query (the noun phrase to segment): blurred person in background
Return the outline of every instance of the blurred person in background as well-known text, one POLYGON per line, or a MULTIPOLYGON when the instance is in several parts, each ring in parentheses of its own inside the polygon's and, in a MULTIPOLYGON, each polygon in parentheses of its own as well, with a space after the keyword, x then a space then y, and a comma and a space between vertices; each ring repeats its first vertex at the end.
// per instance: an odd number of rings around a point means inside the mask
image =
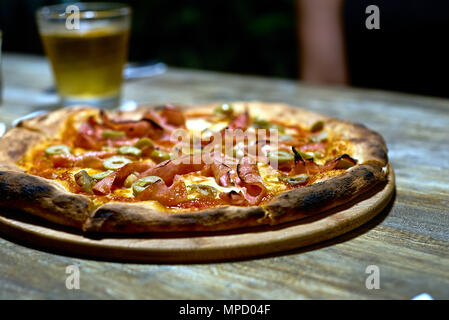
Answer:
POLYGON ((428 0, 296 0, 300 64, 299 68, 301 77, 306 82, 322 84, 350 85, 362 87, 383 89, 430 95, 449 97, 449 90, 446 77, 449 71, 449 48, 447 41, 449 34, 449 1, 428 0), (378 8, 379 29, 367 29, 366 20, 370 18, 372 11, 366 9, 373 4, 378 8))

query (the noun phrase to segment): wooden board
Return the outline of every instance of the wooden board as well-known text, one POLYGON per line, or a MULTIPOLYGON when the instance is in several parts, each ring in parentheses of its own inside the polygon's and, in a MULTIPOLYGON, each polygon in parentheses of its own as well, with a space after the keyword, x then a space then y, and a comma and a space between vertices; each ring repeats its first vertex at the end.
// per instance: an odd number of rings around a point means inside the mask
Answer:
POLYGON ((19 221, 17 215, 1 213, 0 218, 0 231, 35 246, 53 249, 66 253, 92 257, 124 261, 157 262, 192 262, 226 260, 247 258, 285 251, 309 245, 333 238, 356 228, 367 222, 383 210, 391 199, 395 189, 394 172, 390 165, 388 183, 345 205, 318 215, 295 222, 273 227, 256 227, 236 230, 232 232, 177 234, 147 234, 140 236, 124 236, 96 239, 84 237, 81 233, 72 229, 54 225, 28 214, 19 221))

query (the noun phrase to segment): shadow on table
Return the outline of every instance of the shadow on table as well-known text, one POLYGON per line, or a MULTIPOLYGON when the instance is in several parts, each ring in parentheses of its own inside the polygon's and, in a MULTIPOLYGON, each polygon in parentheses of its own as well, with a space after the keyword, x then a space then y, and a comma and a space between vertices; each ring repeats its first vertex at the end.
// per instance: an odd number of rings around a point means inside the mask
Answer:
MULTIPOLYGON (((396 189, 394 189, 391 199, 383 210, 368 222, 348 232, 328 240, 291 250, 265 254, 253 257, 231 258, 214 259, 209 262, 202 261, 180 262, 173 261, 167 262, 161 262, 157 260, 154 262, 143 262, 117 258, 92 257, 92 255, 74 253, 70 253, 65 250, 53 248, 49 244, 37 243, 34 241, 33 234, 28 234, 29 230, 25 231, 17 230, 13 227, 4 225, 0 222, 0 228, 1 236, 7 240, 27 247, 33 249, 37 248, 48 253, 56 254, 70 257, 102 261, 145 264, 155 263, 160 264, 203 264, 238 261, 255 260, 299 254, 327 247, 348 241, 357 237, 369 231, 377 226, 387 217, 393 206, 396 196, 396 189)), ((148 239, 152 238, 163 239, 170 239, 194 237, 199 238, 204 237, 217 236, 236 235, 244 233, 261 233, 269 231, 281 230, 288 227, 310 223, 322 219, 342 210, 349 208, 355 204, 371 197, 379 191, 379 187, 375 189, 360 197, 346 204, 317 215, 305 218, 300 220, 273 226, 248 227, 230 231, 208 232, 183 232, 161 233, 148 233, 136 235, 118 234, 85 234, 81 231, 77 229, 52 223, 43 219, 29 214, 19 210, 15 210, 0 208, 0 217, 2 217, 28 224, 27 229, 33 229, 33 227, 41 227, 66 233, 71 235, 78 236, 91 240, 112 239, 148 239)))

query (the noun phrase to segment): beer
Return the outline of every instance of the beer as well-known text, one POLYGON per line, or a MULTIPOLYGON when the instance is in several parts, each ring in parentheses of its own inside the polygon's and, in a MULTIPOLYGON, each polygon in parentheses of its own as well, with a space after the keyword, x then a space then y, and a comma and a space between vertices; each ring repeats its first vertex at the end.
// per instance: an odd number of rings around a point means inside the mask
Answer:
POLYGON ((74 5, 62 4, 40 8, 36 14, 39 31, 45 52, 50 61, 62 106, 67 106, 75 104, 85 104, 105 108, 117 107, 120 103, 120 97, 122 81, 122 73, 127 57, 131 11, 129 7, 114 3, 78 3, 74 5))
POLYGON ((69 32, 42 34, 42 40, 45 51, 51 63, 58 90, 61 95, 74 99, 105 98, 119 94, 122 81, 122 70, 127 58, 127 51, 129 34, 129 30, 105 30, 95 30, 83 32, 69 32))

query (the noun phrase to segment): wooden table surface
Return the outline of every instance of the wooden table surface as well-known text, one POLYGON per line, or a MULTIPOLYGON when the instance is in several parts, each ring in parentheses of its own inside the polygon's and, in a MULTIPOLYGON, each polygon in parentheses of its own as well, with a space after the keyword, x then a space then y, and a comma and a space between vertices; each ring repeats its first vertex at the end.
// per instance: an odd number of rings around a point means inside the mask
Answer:
MULTIPOLYGON (((205 264, 139 264, 98 261, 41 250, 0 234, 0 299, 30 298, 35 299, 409 299, 425 291, 436 299, 449 299, 449 100, 371 90, 313 87, 294 81, 169 68, 167 73, 156 77, 125 83, 124 97, 140 103, 200 103, 214 101, 255 100, 284 102, 329 115, 362 123, 379 132, 385 137, 389 148, 389 156, 395 169, 397 186, 394 200, 378 217, 358 229, 330 241, 286 253, 251 260, 205 264), (65 285, 68 265, 78 265, 80 272, 80 290, 68 290, 65 285), (380 289, 367 289, 365 285, 368 265, 377 265, 380 273, 380 289)), ((41 56, 3 55, 3 102, 0 108, 0 121, 10 124, 13 119, 56 102, 57 96, 43 92, 53 83, 47 62, 41 56)))

